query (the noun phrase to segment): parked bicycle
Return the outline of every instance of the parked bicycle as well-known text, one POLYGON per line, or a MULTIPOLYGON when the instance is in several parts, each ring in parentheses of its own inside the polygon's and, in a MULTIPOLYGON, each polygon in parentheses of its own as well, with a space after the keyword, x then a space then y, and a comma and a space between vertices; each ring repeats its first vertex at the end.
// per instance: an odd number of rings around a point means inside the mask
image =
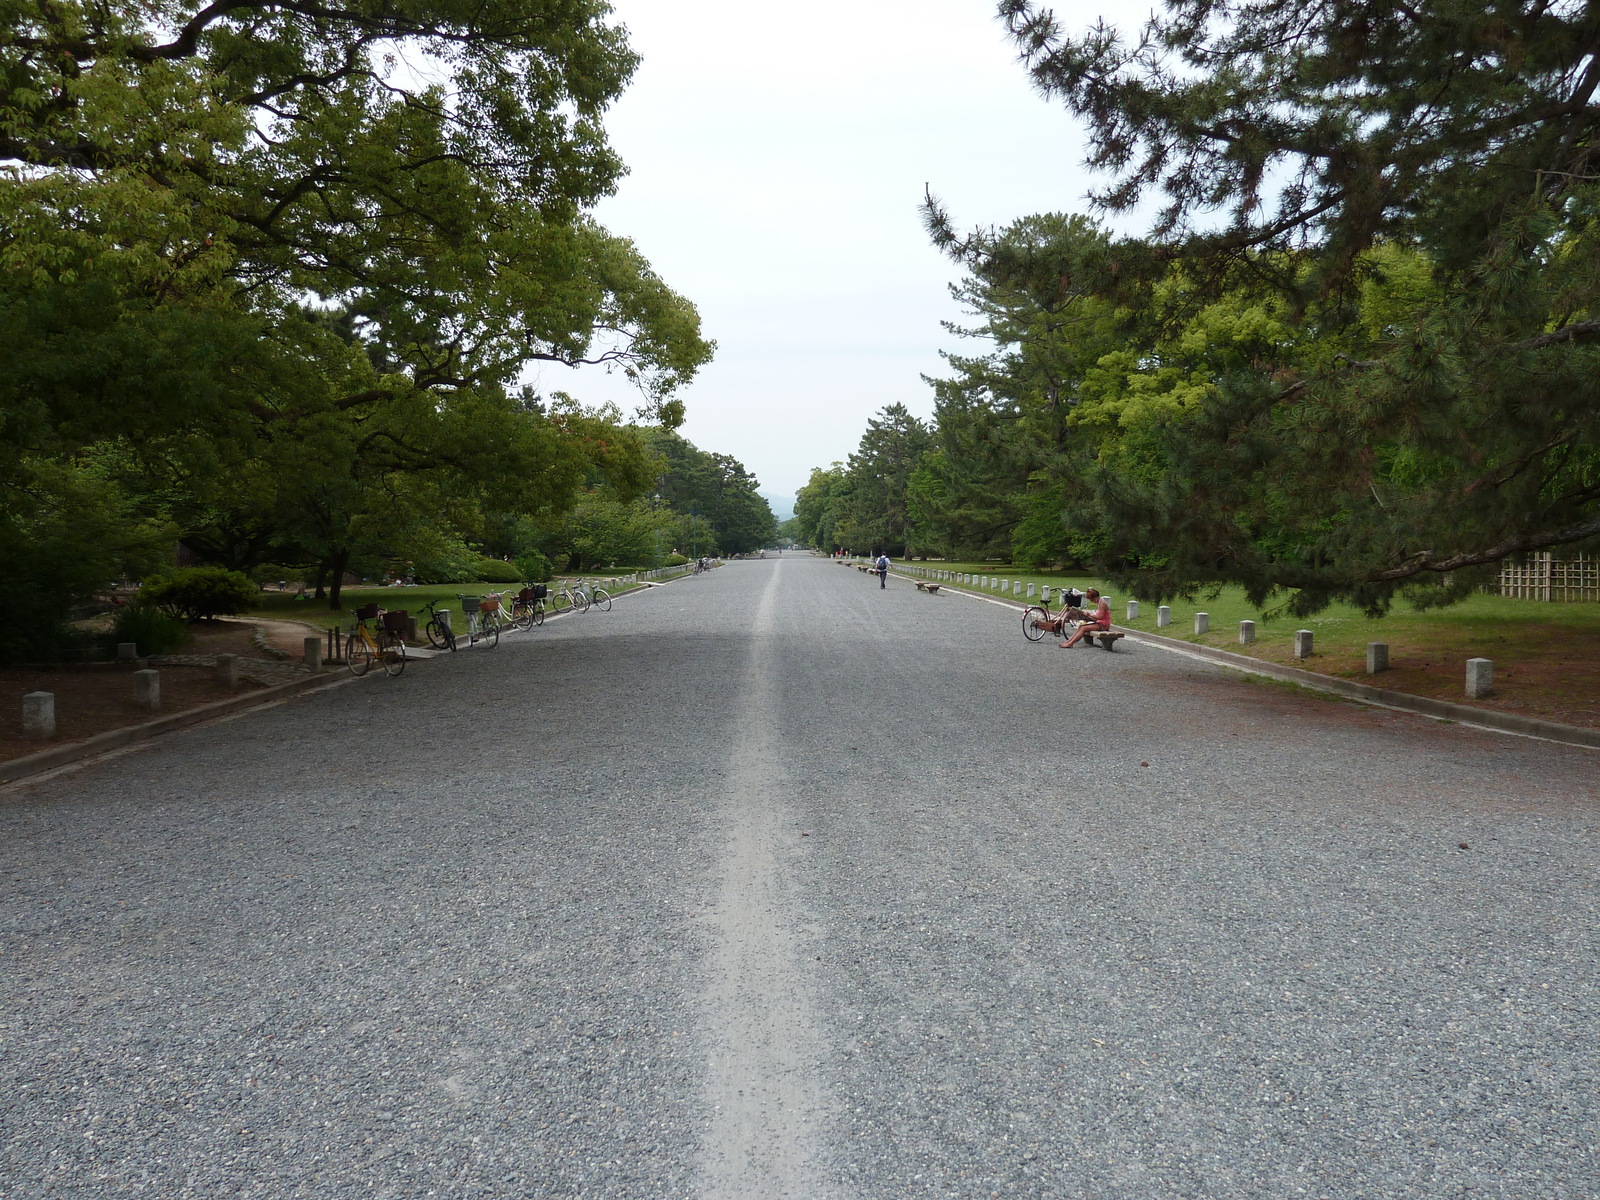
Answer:
POLYGON ((516 627, 525 631, 543 623, 546 613, 546 599, 548 595, 548 586, 541 583, 533 583, 521 589, 512 603, 511 620, 516 627))
POLYGON ((575 588, 563 582, 561 588, 550 595, 551 606, 556 615, 563 615, 570 612, 586 612, 591 602, 588 594, 579 587, 575 588))
POLYGON ((1046 599, 1038 605, 1030 605, 1023 611, 1022 624, 1024 636, 1031 641, 1040 641, 1047 633, 1058 636, 1070 635, 1071 629, 1084 615, 1081 606, 1085 597, 1073 588, 1061 592, 1061 606, 1053 617, 1046 599))
POLYGON ((459 600, 467 619, 467 633, 469 645, 474 646, 484 642, 491 648, 498 645, 501 630, 500 603, 497 594, 484 597, 460 595, 459 600))
POLYGON ((585 587, 584 582, 580 577, 575 586, 575 592, 584 594, 589 603, 586 607, 591 606, 603 611, 610 611, 612 599, 609 593, 599 586, 585 587))
POLYGON ((425 633, 432 647, 438 650, 449 649, 455 651, 455 638, 451 627, 437 609, 438 602, 430 600, 423 607, 430 614, 425 626, 425 633))
POLYGON ((380 662, 389 676, 397 676, 404 670, 406 663, 406 650, 401 631, 384 618, 393 617, 404 621, 405 614, 384 612, 378 605, 372 604, 356 609, 357 621, 348 638, 346 645, 346 663, 354 676, 364 676, 375 662, 380 662), (367 621, 377 619, 380 623, 376 631, 369 628, 367 621))

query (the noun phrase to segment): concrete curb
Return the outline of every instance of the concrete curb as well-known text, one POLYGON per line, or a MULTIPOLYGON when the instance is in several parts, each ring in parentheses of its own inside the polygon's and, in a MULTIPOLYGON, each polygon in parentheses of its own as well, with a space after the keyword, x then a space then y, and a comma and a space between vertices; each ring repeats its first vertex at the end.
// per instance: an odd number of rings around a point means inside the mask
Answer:
MULTIPOLYGON (((1119 627, 1128 639, 1249 673, 1287 681, 1314 690, 1401 712, 1590 749, 1600 749, 1600 730, 1586 728, 1390 690, 1150 633, 1119 627)), ((1020 612, 1028 606, 944 584, 953 594, 986 601, 1020 612)))
POLYGON ((0 763, 0 787, 100 754, 226 715, 276 701, 320 685, 330 685, 353 680, 353 676, 342 673, 309 675, 304 678, 263 688, 140 724, 104 732, 80 741, 61 745, 0 763))

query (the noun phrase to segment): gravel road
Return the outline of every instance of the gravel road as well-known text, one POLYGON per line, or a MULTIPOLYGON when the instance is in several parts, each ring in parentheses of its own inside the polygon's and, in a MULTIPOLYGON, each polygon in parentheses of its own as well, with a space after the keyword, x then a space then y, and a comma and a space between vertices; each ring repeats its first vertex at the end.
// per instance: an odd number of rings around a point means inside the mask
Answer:
POLYGON ((862 1200, 913 1197, 1582 1198, 1600 1195, 1596 1074, 1600 755, 1326 700, 1138 644, 1110 652, 1025 643, 1014 610, 793 557, 737 563, 472 651, 155 741, 146 749, 0 795, 0 1197, 474 1197, 862 1200))

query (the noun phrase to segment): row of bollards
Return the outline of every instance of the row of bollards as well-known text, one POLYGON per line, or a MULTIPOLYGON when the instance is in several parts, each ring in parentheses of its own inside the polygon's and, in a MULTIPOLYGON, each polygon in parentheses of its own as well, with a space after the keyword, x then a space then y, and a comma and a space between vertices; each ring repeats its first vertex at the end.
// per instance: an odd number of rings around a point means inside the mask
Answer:
MULTIPOLYGON (((45 690, 25 694, 23 698, 23 733, 26 738, 47 739, 55 736, 57 724, 54 694, 45 690)), ((160 671, 146 668, 132 672, 134 702, 137 706, 152 712, 161 710, 160 671)), ((239 679, 237 656, 230 654, 218 654, 215 660, 214 670, 217 681, 230 688, 237 687, 239 679)))
MULTIPOLYGON (((1480 699, 1490 696, 1493 690, 1493 661, 1486 658, 1471 658, 1466 661, 1465 695, 1469 698, 1480 699)), ((1387 643, 1373 642, 1366 646, 1365 669, 1370 676, 1389 670, 1389 647, 1387 643)), ((1294 658, 1303 660, 1314 656, 1314 630, 1298 630, 1294 636, 1294 658)), ((1239 641, 1242 646, 1256 642, 1256 622, 1242 619, 1239 623, 1239 641)), ((1209 633, 1209 613, 1197 612, 1194 619, 1195 635, 1209 633)), ((1170 625, 1170 608, 1162 605, 1158 610, 1158 626, 1170 625)))

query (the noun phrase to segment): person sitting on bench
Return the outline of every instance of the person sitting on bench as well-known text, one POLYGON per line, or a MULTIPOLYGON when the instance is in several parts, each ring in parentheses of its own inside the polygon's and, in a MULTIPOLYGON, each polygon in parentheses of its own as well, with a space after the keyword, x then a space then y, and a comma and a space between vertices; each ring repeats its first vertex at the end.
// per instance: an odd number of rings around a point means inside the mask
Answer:
POLYGON ((1100 632, 1108 632, 1111 627, 1111 611, 1108 601, 1102 598, 1097 589, 1092 587, 1087 590, 1085 597, 1087 601, 1095 603, 1095 611, 1091 614, 1078 610, 1072 610, 1083 618, 1069 640, 1061 643, 1059 648, 1069 648, 1077 644, 1080 640, 1100 632))

